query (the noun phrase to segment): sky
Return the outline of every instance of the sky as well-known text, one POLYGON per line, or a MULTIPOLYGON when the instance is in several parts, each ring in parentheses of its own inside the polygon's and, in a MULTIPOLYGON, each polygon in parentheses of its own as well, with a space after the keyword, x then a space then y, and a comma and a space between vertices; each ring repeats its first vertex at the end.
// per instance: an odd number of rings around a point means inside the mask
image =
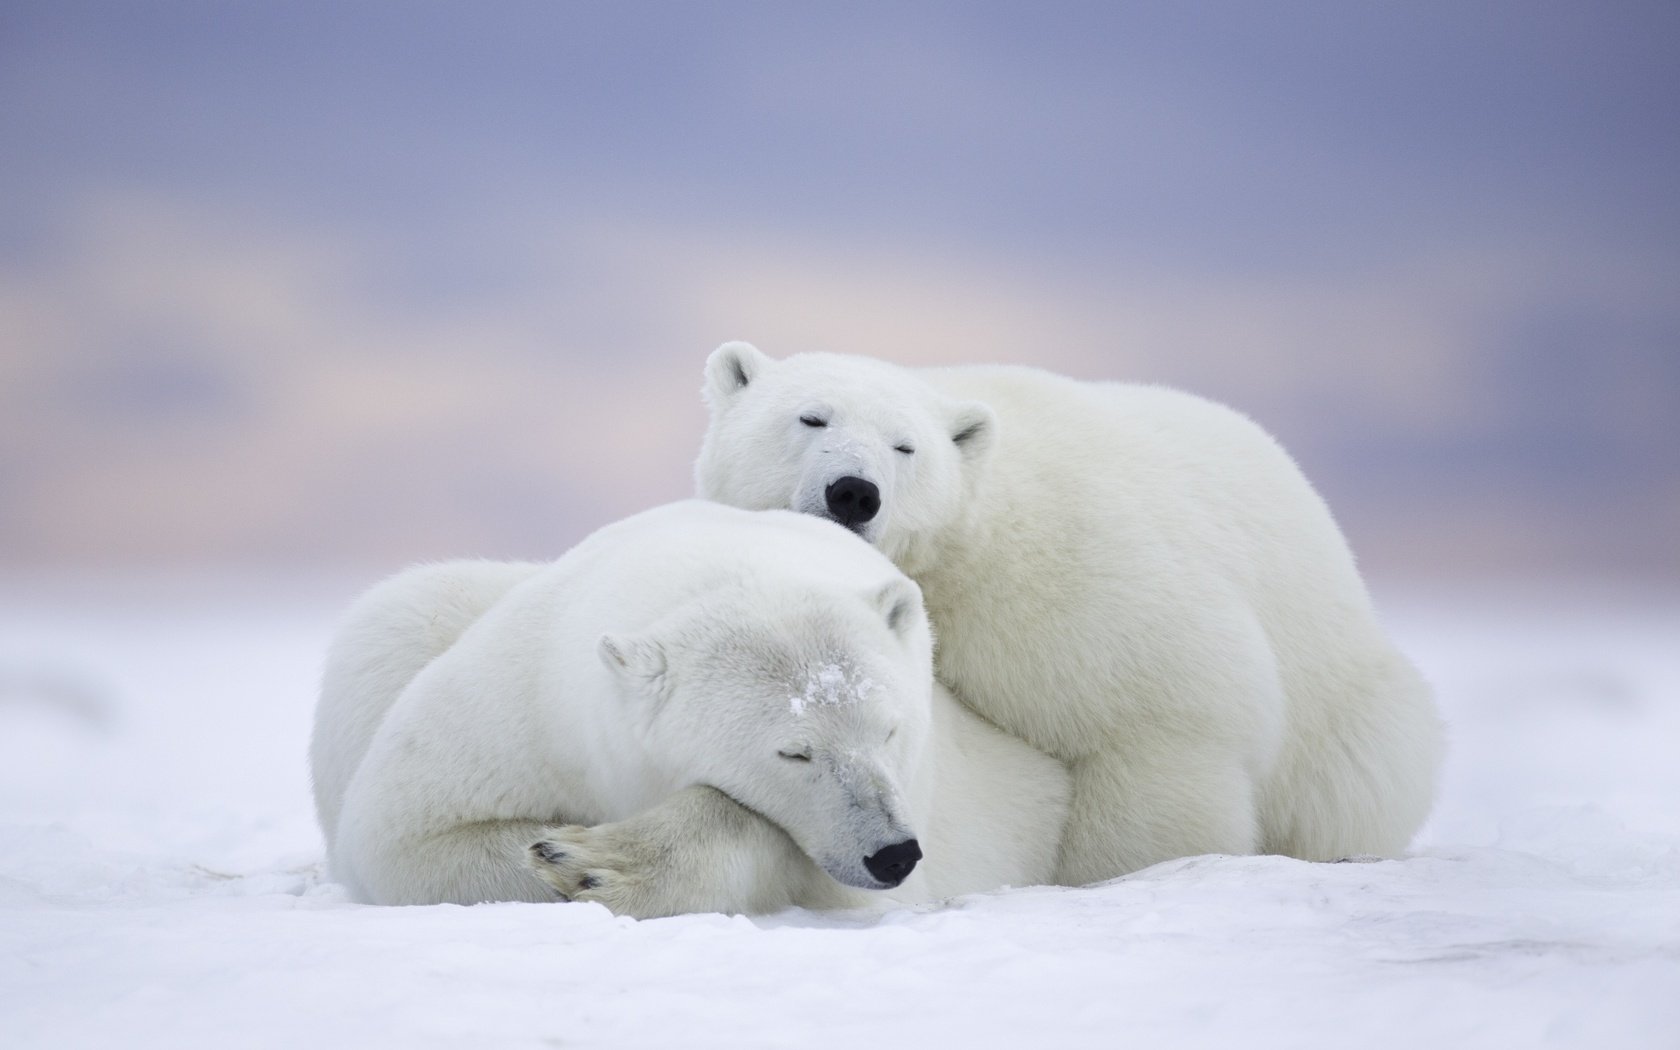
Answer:
POLYGON ((185 570, 233 566, 389 570, 418 558, 554 556, 599 524, 688 493, 701 431, 700 364, 719 342, 747 338, 774 356, 814 349, 864 353, 908 364, 1009 361, 1091 378, 1170 383, 1234 404, 1280 436, 1325 495, 1369 572, 1388 578, 1599 576, 1680 583, 1680 97, 1680 8, 1664 3, 1159 4, 302 4, 7 4, 0 18, 0 479, 0 569, 185 570))

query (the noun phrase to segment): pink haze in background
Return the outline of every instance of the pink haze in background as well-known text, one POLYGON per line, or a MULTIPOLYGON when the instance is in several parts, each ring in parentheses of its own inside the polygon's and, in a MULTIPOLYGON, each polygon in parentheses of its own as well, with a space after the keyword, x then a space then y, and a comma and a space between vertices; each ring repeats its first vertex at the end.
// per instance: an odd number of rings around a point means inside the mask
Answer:
POLYGON ((1104 5, 848 5, 844 13, 791 5, 335 5, 13 5, 0 22, 0 570, 390 569, 419 558, 556 555, 598 524, 691 492, 690 467, 705 421, 698 394, 703 356, 724 339, 749 339, 774 356, 813 349, 866 353, 909 364, 1007 360, 1090 378, 1172 383, 1237 405, 1282 437, 1329 500, 1374 576, 1424 580, 1593 576, 1680 583, 1680 12, 1668 5, 1416 4, 1381 12, 1322 5, 1288 13, 1236 3, 1134 10, 1104 5))

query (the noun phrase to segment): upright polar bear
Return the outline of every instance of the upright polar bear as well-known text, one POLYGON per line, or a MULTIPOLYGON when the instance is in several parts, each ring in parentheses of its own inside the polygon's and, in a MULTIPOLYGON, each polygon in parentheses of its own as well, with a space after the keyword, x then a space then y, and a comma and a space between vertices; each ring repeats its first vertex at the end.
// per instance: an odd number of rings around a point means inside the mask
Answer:
POLYGON ((705 391, 712 419, 695 468, 700 495, 745 508, 785 508, 834 519, 873 543, 920 584, 938 636, 937 674, 959 699, 993 723, 1071 764, 1074 788, 1058 880, 1082 885, 1185 854, 1271 852, 1318 860, 1401 853, 1430 809, 1443 740, 1428 686, 1382 634, 1348 549, 1326 508, 1283 450, 1247 417, 1199 398, 1159 387, 1080 382, 1025 367, 968 367, 913 371, 863 357, 806 353, 777 362, 744 343, 731 343, 708 358, 705 391))
POLYGON ((757 514, 694 500, 649 511, 600 530, 552 565, 460 562, 414 568, 374 588, 349 610, 328 656, 312 745, 314 788, 333 873, 359 900, 380 903, 590 899, 632 916, 858 905, 875 888, 904 901, 1050 880, 1066 809, 1067 773, 1060 764, 975 718, 933 683, 930 632, 916 587, 877 552, 833 524, 787 513, 757 514))

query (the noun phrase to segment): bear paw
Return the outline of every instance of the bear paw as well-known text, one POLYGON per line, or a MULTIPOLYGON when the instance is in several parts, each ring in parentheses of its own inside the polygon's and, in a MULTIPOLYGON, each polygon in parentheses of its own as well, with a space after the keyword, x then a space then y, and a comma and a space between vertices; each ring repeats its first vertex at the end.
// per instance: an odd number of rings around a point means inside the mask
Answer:
POLYGON ((553 827, 548 836, 527 848, 527 864, 562 900, 601 903, 616 914, 644 917, 667 914, 652 897, 649 860, 641 849, 608 826, 591 827, 575 826, 553 827))

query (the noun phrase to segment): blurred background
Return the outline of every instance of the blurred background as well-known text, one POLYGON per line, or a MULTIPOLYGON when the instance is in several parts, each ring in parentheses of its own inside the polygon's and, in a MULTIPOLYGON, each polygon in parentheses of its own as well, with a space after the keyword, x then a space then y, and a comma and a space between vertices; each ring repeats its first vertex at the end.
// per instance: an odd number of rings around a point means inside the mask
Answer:
POLYGON ((1235 404, 1280 436, 1325 494, 1375 579, 1447 582, 1549 578, 1680 584, 1680 7, 1673 3, 875 4, 13 3, 0 7, 0 574, 388 571, 419 558, 555 556, 598 524, 691 492, 690 466, 705 423, 698 392, 703 356, 723 340, 749 339, 774 356, 812 349, 865 353, 907 364, 1018 361, 1083 377, 1171 383, 1235 404))

